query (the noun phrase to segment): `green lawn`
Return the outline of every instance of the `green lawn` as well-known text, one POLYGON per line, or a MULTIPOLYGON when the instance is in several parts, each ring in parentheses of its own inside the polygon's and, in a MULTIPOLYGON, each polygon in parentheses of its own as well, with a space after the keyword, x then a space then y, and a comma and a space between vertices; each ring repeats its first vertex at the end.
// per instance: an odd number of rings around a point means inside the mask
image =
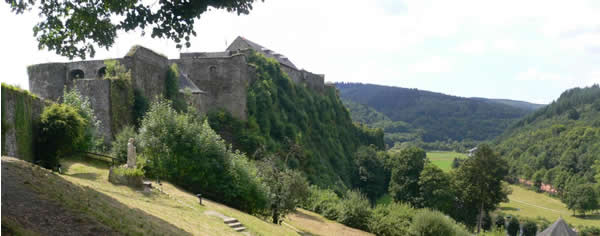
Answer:
POLYGON ((454 158, 467 158, 467 155, 463 153, 460 153, 448 151, 431 151, 427 152, 427 157, 431 162, 445 171, 449 171, 451 169, 451 165, 454 158))
POLYGON ((531 218, 542 217, 552 222, 561 217, 568 223, 574 226, 581 225, 596 226, 600 225, 600 216, 598 214, 584 218, 576 217, 572 216, 572 211, 569 211, 563 203, 559 199, 553 198, 545 194, 532 191, 516 185, 510 185, 513 191, 511 195, 509 195, 510 202, 500 204, 500 211, 505 213, 518 216, 531 218))

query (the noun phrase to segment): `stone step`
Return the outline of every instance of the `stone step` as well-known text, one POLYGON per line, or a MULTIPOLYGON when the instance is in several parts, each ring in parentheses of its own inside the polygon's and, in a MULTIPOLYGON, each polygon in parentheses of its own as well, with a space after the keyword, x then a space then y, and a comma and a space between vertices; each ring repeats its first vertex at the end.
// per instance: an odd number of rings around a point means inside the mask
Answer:
POLYGON ((224 218, 224 223, 227 224, 234 223, 238 222, 238 220, 234 218, 226 218, 225 220, 224 218))
POLYGON ((235 231, 240 232, 244 231, 247 229, 244 227, 240 227, 238 228, 234 228, 235 231))
POLYGON ((242 226, 244 225, 239 222, 236 222, 234 223, 228 223, 227 225, 232 228, 244 227, 242 226))

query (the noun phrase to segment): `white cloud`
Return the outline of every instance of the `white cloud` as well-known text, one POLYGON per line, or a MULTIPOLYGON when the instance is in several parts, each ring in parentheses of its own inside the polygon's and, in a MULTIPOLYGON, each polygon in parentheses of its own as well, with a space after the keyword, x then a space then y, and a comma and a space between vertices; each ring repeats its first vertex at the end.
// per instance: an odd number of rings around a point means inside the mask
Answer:
POLYGON ((463 43, 459 45, 456 49, 457 52, 468 54, 481 54, 485 52, 487 48, 487 45, 485 41, 479 40, 472 40, 463 43))
POLYGON ((563 81, 572 81, 572 78, 570 77, 563 76, 559 74, 539 71, 537 69, 533 68, 529 68, 526 72, 522 72, 516 75, 516 79, 520 81, 536 81, 540 82, 547 81, 545 82, 552 81, 550 82, 563 81))
POLYGON ((425 59, 427 60, 420 61, 412 65, 411 67, 415 73, 439 73, 450 72, 452 69, 452 64, 447 59, 437 56, 432 56, 432 57, 425 59))

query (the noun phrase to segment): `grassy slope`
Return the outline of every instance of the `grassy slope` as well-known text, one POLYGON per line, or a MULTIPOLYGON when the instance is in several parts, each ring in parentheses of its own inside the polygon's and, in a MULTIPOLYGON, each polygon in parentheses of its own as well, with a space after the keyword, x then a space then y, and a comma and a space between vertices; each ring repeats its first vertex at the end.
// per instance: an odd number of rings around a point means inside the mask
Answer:
POLYGON ((329 220, 322 216, 312 212, 300 209, 295 213, 290 215, 286 218, 286 222, 294 227, 304 231, 310 232, 311 234, 320 235, 336 235, 359 236, 363 236, 374 235, 369 233, 359 230, 348 227, 336 222, 329 220))
POLYGON ((511 185, 513 192, 509 197, 510 201, 509 203, 502 203, 500 210, 505 213, 524 217, 535 218, 539 216, 547 219, 551 222, 554 222, 558 217, 562 217, 568 223, 574 226, 581 225, 596 226, 600 225, 600 215, 596 215, 586 218, 573 217, 572 214, 560 200, 548 196, 544 194, 535 192, 516 185, 511 185))
POLYGON ((446 172, 450 170, 453 159, 457 157, 460 158, 467 158, 466 154, 462 153, 443 151, 430 151, 432 152, 427 152, 427 158, 434 164, 446 172))
POLYGON ((248 228, 251 233, 258 235, 297 235, 294 231, 282 226, 274 225, 226 206, 207 200, 203 201, 204 206, 199 205, 195 196, 163 181, 162 190, 171 196, 155 192, 147 194, 122 186, 116 186, 108 182, 108 168, 103 162, 84 162, 74 159, 64 160, 65 172, 64 178, 73 183, 92 188, 132 208, 142 209, 146 213, 171 223, 176 227, 195 235, 234 235, 238 234, 225 225, 221 219, 203 214, 207 210, 212 210, 237 219, 248 228))
MULTIPOLYGON (((101 161, 73 157, 62 161, 64 175, 58 175, 49 171, 22 161, 15 159, 14 163, 23 179, 31 183, 35 190, 47 198, 59 202, 68 208, 88 215, 102 223, 125 234, 140 235, 240 235, 222 223, 222 219, 204 214, 207 210, 215 211, 227 216, 236 218, 249 230, 252 235, 278 235, 321 234, 321 228, 313 232, 312 225, 320 225, 333 230, 326 233, 341 234, 352 231, 359 231, 330 221, 322 221, 313 219, 293 222, 293 226, 311 232, 302 232, 286 226, 275 225, 256 217, 218 203, 204 199, 203 206, 199 205, 195 196, 164 181, 161 188, 165 195, 156 190, 149 192, 140 191, 124 186, 117 186, 108 182, 108 165, 101 161)), ((300 211, 305 214, 315 214, 305 211, 300 211)))

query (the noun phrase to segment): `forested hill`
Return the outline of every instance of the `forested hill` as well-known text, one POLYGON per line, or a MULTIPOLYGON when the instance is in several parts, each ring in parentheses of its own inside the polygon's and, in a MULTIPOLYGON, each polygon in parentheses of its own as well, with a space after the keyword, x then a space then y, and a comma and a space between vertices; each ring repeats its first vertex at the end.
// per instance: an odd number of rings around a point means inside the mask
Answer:
POLYGON ((515 107, 533 111, 545 106, 544 104, 538 104, 521 101, 512 100, 508 99, 492 99, 486 98, 472 97, 472 99, 473 99, 494 103, 499 103, 515 107))
POLYGON ((438 141, 447 142, 451 140, 457 141, 470 140, 478 141, 491 139, 499 135, 513 122, 527 115, 531 110, 517 107, 500 102, 490 102, 493 100, 483 100, 453 96, 415 89, 355 83, 335 83, 342 98, 351 111, 354 120, 364 122, 371 126, 383 128, 386 136, 386 144, 391 145, 398 142, 434 142, 438 141), (383 121, 373 121, 378 117, 383 117, 383 121))
POLYGON ((577 185, 577 182, 595 182, 593 177, 600 169, 600 163, 598 163, 598 171, 593 169, 594 161, 600 160, 600 89, 598 85, 584 88, 576 88, 565 91, 555 102, 527 116, 512 126, 496 140, 497 148, 500 153, 510 161, 510 171, 513 176, 536 180, 551 184, 561 191, 568 185, 577 185))

